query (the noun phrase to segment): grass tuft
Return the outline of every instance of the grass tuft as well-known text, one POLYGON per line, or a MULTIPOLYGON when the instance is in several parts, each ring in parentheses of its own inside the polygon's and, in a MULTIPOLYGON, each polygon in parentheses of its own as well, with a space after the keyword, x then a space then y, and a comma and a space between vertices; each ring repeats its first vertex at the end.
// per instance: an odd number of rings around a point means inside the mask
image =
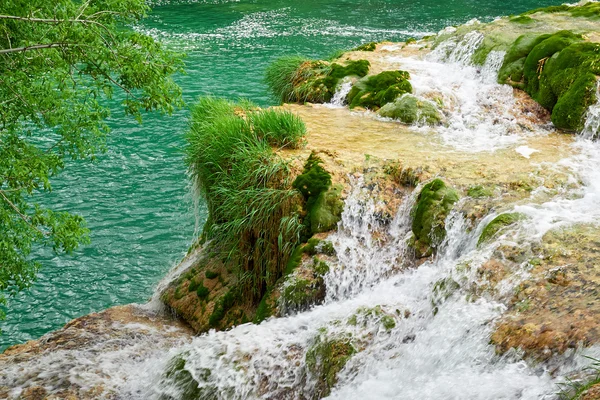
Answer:
MULTIPOLYGON (((254 106, 246 102, 234 103, 228 100, 211 97, 200 98, 192 111, 190 129, 187 134, 186 161, 197 192, 206 198, 210 224, 204 230, 205 239, 211 239, 215 249, 226 260, 236 266, 241 286, 240 291, 247 299, 259 301, 269 287, 282 275, 289 258, 298 241, 302 227, 298 212, 301 197, 289 182, 290 168, 289 163, 275 154, 271 145, 295 147, 300 144, 305 131, 302 121, 288 113, 280 111, 253 111, 254 106)), ((221 317, 218 311, 212 322, 220 321, 221 317)))

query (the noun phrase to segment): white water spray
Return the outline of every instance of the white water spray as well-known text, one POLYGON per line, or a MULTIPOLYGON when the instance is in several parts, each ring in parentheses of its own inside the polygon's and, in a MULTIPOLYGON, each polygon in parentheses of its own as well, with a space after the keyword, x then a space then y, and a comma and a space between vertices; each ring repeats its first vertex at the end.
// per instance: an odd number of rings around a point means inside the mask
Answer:
POLYGON ((337 88, 335 93, 331 100, 331 102, 325 105, 331 108, 343 108, 346 103, 346 98, 352 87, 353 83, 351 79, 344 78, 340 83, 337 88))

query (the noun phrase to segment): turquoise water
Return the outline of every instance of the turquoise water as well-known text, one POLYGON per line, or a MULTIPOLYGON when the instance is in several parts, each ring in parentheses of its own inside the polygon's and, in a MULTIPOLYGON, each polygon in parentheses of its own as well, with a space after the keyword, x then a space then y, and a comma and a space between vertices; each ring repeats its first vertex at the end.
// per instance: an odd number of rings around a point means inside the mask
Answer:
MULTIPOLYGON (((84 162, 71 164, 53 183, 54 191, 43 200, 58 210, 69 210, 85 216, 92 233, 92 244, 67 257, 41 251, 35 255, 44 265, 33 288, 10 300, 8 317, 1 325, 0 348, 38 337, 76 317, 115 305, 148 300, 161 277, 182 257, 194 235, 196 220, 182 159, 183 133, 186 128, 186 111, 182 110, 172 117, 146 116, 143 126, 125 118, 116 108, 110 123, 113 130, 108 143, 108 151, 94 163, 84 162)), ((285 54, 301 54, 314 57, 324 57, 338 49, 346 49, 368 41, 399 40, 431 34, 446 26, 463 23, 473 18, 486 20, 560 2, 537 0, 502 2, 487 0, 469 1, 327 0, 298 2, 266 0, 262 1, 205 1, 155 2, 154 13, 138 29, 164 41, 170 46, 187 52, 187 75, 177 77, 187 102, 204 93, 234 98, 247 97, 262 105, 272 104, 261 78, 265 67, 273 59, 285 54)), ((205 214, 201 204, 197 217, 201 224, 205 214)))

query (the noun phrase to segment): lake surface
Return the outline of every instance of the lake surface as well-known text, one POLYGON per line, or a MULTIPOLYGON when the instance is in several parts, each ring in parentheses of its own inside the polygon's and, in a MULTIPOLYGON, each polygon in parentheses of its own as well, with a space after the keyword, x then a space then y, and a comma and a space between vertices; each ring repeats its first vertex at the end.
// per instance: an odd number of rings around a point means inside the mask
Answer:
MULTIPOLYGON (((71 256, 57 256, 42 249, 34 255, 44 265, 31 289, 9 300, 7 319, 1 323, 0 348, 33 339, 60 327, 71 319, 115 305, 145 301, 150 297, 157 282, 183 256, 205 218, 205 210, 201 203, 195 211, 182 159, 183 135, 187 125, 187 112, 182 110, 172 116, 146 116, 142 126, 127 118, 115 107, 110 123, 112 133, 108 141, 108 151, 93 162, 73 162, 53 181, 54 191, 43 200, 57 210, 68 210, 86 217, 93 243, 80 249, 71 256)), ((317 58, 326 56, 339 49, 348 49, 365 42, 386 40, 397 41, 432 34, 449 25, 457 25, 474 18, 486 21, 502 15, 515 14, 529 9, 562 3, 548 0, 495 1, 489 0, 466 1, 330 0, 292 2, 280 0, 246 1, 155 1, 153 13, 137 29, 165 42, 169 46, 187 53, 187 74, 177 77, 189 105, 198 95, 211 94, 232 98, 246 97, 265 107, 273 103, 261 78, 265 68, 274 58, 288 54, 300 54, 317 58)))

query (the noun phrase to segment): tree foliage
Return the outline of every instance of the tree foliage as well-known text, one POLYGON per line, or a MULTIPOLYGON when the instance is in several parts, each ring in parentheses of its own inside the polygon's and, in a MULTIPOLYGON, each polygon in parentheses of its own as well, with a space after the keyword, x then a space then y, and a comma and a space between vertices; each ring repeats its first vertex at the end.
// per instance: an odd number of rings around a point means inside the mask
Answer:
POLYGON ((41 245, 50 246, 57 252, 70 252, 80 244, 90 241, 83 217, 41 206, 32 201, 33 194, 51 191, 50 179, 65 167, 65 159, 90 159, 105 148, 105 138, 109 130, 104 121, 109 115, 106 99, 110 99, 115 91, 120 91, 125 112, 140 121, 143 111, 170 112, 181 103, 181 90, 170 77, 182 68, 181 56, 168 50, 148 36, 130 28, 150 11, 143 0, 92 0, 84 1, 62 0, 2 0, 0 4, 0 303, 5 301, 3 294, 13 295, 31 284, 40 265, 29 257, 33 246, 41 245))

